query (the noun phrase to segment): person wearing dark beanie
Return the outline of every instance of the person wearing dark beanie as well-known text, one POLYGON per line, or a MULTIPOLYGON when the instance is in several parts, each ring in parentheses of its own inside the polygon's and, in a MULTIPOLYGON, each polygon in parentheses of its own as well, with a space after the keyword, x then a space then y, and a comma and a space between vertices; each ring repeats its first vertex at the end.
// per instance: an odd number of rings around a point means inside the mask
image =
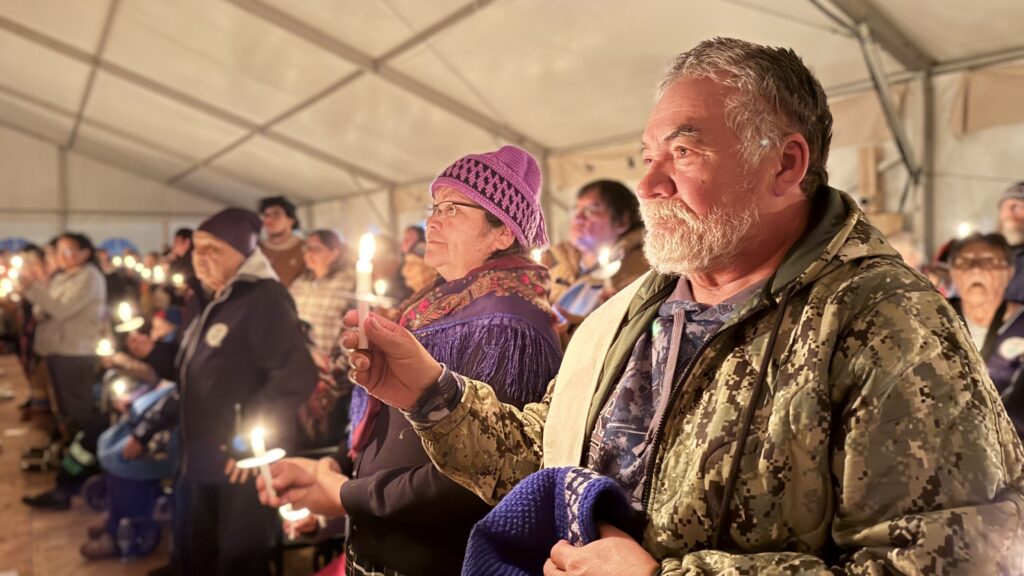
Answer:
POLYGON ((282 284, 287 287, 306 270, 303 255, 304 241, 294 233, 299 229, 299 222, 294 204, 284 196, 264 197, 260 202, 259 208, 266 237, 260 244, 260 248, 269 260, 282 284))
POLYGON ((233 465, 247 447, 249 432, 258 425, 266 431, 268 445, 293 451, 298 434, 297 417, 299 407, 314 392, 318 374, 308 351, 293 301, 261 250, 257 250, 261 219, 251 211, 229 207, 201 223, 194 235, 194 263, 197 277, 213 296, 187 329, 178 358, 181 433, 183 458, 176 491, 175 536, 175 566, 183 574, 269 574, 280 557, 280 522, 275 511, 260 507, 252 476, 233 465))

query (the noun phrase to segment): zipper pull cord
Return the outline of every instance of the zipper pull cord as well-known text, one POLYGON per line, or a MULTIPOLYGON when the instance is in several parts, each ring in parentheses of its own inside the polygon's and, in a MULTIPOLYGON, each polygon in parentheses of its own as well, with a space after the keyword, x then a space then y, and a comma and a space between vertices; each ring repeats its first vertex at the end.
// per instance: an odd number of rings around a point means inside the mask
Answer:
POLYGON ((729 474, 724 488, 723 497, 711 546, 711 550, 721 550, 720 546, 728 532, 730 517, 731 503, 740 471, 740 462, 742 455, 763 390, 769 365, 784 319, 793 287, 785 291, 780 301, 779 311, 763 358, 758 373, 750 398, 744 412, 742 426, 735 445, 732 451, 729 474))

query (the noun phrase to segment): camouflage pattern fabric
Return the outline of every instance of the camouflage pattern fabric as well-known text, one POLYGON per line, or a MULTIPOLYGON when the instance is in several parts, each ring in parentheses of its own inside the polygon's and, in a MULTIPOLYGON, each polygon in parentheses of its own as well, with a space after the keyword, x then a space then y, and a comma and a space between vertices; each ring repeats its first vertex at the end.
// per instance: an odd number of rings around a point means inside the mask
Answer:
MULTIPOLYGON (((767 574, 1019 574, 1024 572, 1024 450, 962 322, 926 279, 905 265, 847 195, 823 188, 815 196, 842 209, 837 223, 812 211, 812 230, 793 250, 761 295, 747 301, 712 338, 672 396, 660 442, 654 448, 643 546, 662 563, 664 575, 767 574), (730 503, 721 499, 744 409, 764 354, 770 354, 766 390, 741 454, 739 480, 730 503), (728 505, 732 520, 725 540, 717 550, 709 549, 717 514, 728 505), (782 291, 791 294, 775 350, 766 350, 782 291)), ((466 379, 462 402, 442 421, 430 427, 416 426, 428 453, 441 470, 491 503, 500 499, 515 483, 542 465, 545 427, 594 426, 596 414, 587 422, 546 422, 553 394, 569 395, 576 403, 571 380, 549 390, 544 401, 518 410, 500 404, 486 384, 466 379)), ((651 274, 644 281, 655 287, 675 280, 651 274)), ((615 329, 584 323, 580 331, 615 329)), ((618 333, 637 333, 622 325, 618 333)))

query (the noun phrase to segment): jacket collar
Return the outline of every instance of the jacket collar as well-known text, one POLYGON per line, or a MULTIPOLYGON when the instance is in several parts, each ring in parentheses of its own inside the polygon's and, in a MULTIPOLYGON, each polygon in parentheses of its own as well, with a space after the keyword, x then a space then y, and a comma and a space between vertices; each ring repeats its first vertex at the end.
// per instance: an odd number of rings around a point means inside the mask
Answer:
POLYGON ((260 249, 257 248, 241 265, 235 275, 228 283, 229 286, 238 282, 254 282, 267 279, 272 280, 280 280, 269 261, 260 249))

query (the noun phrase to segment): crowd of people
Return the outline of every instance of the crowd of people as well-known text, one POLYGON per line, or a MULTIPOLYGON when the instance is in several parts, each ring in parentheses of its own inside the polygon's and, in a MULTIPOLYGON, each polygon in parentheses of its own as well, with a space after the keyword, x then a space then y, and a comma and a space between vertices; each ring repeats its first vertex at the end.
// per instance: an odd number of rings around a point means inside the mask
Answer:
POLYGON ((868 221, 850 196, 827 185, 831 118, 823 88, 793 51, 717 37, 677 56, 664 79, 643 136, 644 176, 634 191, 618 181, 600 179, 579 188, 566 242, 551 245, 541 204, 542 172, 534 156, 512 145, 459 157, 432 181, 425 227, 411 226, 370 255, 331 229, 302 231, 295 205, 284 197, 264 198, 257 213, 232 207, 211 215, 194 230, 179 229, 164 253, 106 253, 81 234, 64 233, 46 245, 0 256, 5 337, 21 359, 33 390, 21 407, 25 416, 52 415, 51 444, 23 456, 26 470, 48 460, 58 467, 53 489, 24 497, 26 506, 65 511, 87 483, 105 486, 107 520, 88 529, 80 552, 90 560, 147 553, 135 531, 163 499, 173 502, 171 574, 280 574, 283 546, 297 540, 339 552, 320 573, 358 575, 526 574, 563 575, 797 574, 1015 574, 1024 572, 1024 289, 1024 182, 1006 190, 999 205, 1000 232, 958 239, 916 270, 868 221))

